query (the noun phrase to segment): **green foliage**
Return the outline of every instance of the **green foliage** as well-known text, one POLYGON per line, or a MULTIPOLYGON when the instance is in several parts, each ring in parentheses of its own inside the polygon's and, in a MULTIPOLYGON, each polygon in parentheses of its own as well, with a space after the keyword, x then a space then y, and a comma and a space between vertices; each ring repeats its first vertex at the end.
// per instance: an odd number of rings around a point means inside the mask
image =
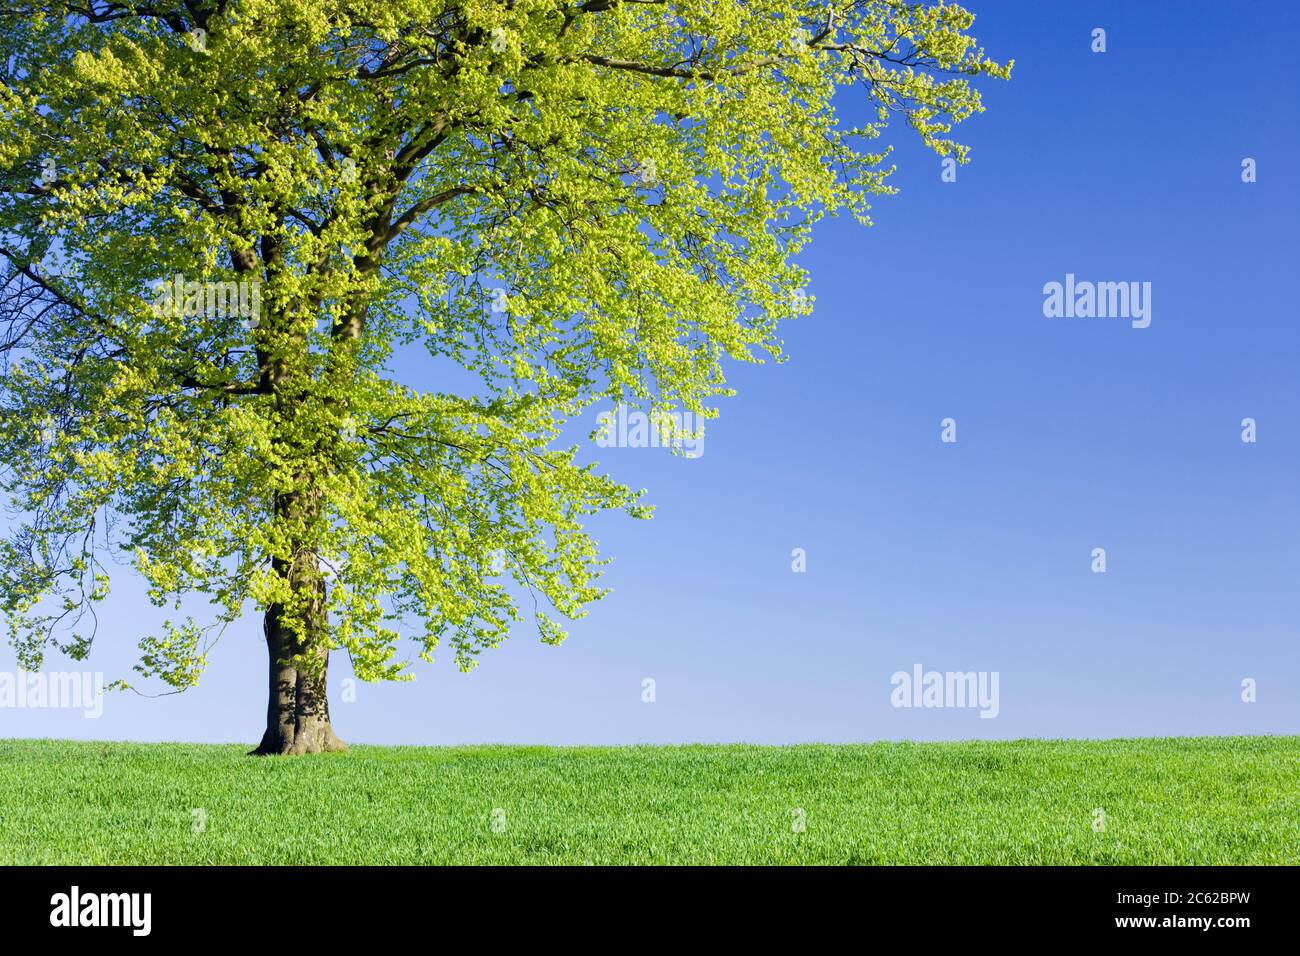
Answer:
POLYGON ((1294 782, 1300 737, 1261 737, 795 746, 356 748, 347 756, 247 761, 242 747, 0 740, 0 864, 115 865, 493 864, 1234 865, 1294 865, 1300 861, 1300 795, 1294 782), (194 810, 202 811, 205 829, 194 833, 194 810), (1105 830, 1094 829, 1097 808, 1104 811, 1105 830))
POLYGON ((974 17, 959 7, 870 0, 830 4, 779 0, 318 0, 89 0, 35 4, 17 0, 0 17, 0 253, 6 262, 0 432, 1 481, 25 517, 0 550, 4 607, 22 663, 33 668, 51 646, 83 654, 93 633, 83 615, 106 591, 109 554, 130 555, 157 605, 179 611, 188 594, 212 599, 211 621, 173 625, 144 642, 140 672, 184 688, 196 680, 214 635, 247 607, 274 608, 313 645, 345 649, 362 679, 402 677, 395 649, 401 621, 422 621, 421 654, 448 645, 464 669, 519 621, 518 594, 531 592, 543 640, 562 640, 560 624, 600 597, 600 558, 583 519, 611 509, 645 517, 639 494, 606 478, 560 437, 562 427, 597 402, 715 415, 727 361, 780 360, 779 322, 810 310, 796 258, 820 215, 844 211, 866 222, 871 198, 891 191, 885 128, 901 116, 935 153, 967 159, 951 128, 981 108, 972 78, 1009 76, 968 35, 974 17), (464 394, 417 390, 390 374, 395 350, 416 346, 471 373, 480 385, 464 394), (839 120, 840 97, 867 98, 867 122, 850 128, 839 120), (311 605, 323 586, 328 625, 311 605), (506 555, 504 576, 489 573, 494 555, 506 555))

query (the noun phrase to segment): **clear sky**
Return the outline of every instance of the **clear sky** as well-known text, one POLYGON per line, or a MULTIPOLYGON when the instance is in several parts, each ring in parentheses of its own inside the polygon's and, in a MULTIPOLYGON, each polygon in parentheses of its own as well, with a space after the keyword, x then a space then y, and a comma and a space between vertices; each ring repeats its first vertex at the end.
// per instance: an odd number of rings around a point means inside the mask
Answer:
MULTIPOLYGON (((339 700, 348 661, 336 654, 331 677, 335 729, 349 743, 593 743, 1082 737, 1300 732, 1300 328, 1297 324, 1297 224, 1300 220, 1300 6, 1290 2, 968 2, 989 55, 1017 60, 1012 82, 985 84, 987 111, 960 128, 973 162, 943 183, 939 161, 896 129, 899 195, 877 201, 874 228, 827 220, 806 257, 816 314, 786 326, 787 365, 735 369, 735 387, 694 461, 649 448, 592 449, 612 474, 650 492, 654 521, 605 516, 595 523, 614 590, 558 649, 541 645, 527 626, 465 676, 444 656, 407 685, 359 685, 354 703, 339 700), (1116 318, 1045 318, 1043 285, 1071 274, 1082 280, 1151 282, 1149 328, 1116 318), (924 670, 998 672, 998 716, 985 720, 976 709, 892 706, 892 674, 924 670), (941 442, 942 419, 955 419, 957 442, 941 442), (1095 27, 1106 29, 1106 53, 1091 52, 1095 27), (1257 421, 1257 442, 1241 441, 1245 417, 1257 421), (1244 158, 1256 160, 1257 182, 1242 182, 1244 158), (1106 549, 1106 573, 1092 571, 1094 548, 1106 549), (793 548, 806 550, 806 572, 792 571, 793 548), (1242 701, 1244 679, 1255 680, 1257 700, 1242 701), (644 679, 654 680, 654 703, 643 702, 644 679)), ((257 742, 264 727, 266 667, 260 620, 252 614, 226 633, 199 688, 160 700, 113 693, 98 720, 59 710, 0 709, 0 736, 257 742)), ((128 676, 140 635, 156 618, 138 583, 123 576, 101 617, 100 635, 87 666, 108 677, 128 676)), ((16 669, 11 649, 2 648, 0 671, 16 669)))

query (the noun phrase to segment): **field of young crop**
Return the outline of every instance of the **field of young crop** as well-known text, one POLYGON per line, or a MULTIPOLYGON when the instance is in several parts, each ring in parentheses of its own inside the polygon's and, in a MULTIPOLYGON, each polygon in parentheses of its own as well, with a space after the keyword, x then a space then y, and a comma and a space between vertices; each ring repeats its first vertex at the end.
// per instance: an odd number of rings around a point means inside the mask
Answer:
POLYGON ((1300 864, 1300 737, 1219 738, 765 746, 356 748, 347 753, 297 758, 249 758, 240 746, 0 740, 0 863, 101 864, 978 864, 1300 864))

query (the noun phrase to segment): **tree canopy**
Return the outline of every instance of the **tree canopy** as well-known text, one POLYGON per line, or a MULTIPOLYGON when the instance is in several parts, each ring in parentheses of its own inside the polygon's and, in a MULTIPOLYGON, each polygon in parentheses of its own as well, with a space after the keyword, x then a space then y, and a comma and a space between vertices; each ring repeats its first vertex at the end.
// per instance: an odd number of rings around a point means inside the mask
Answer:
POLYGON ((600 595, 601 558, 583 520, 611 509, 644 516, 641 494, 600 474, 583 444, 561 441, 561 429, 596 403, 715 415, 728 363, 781 359, 780 322, 812 310, 797 257, 820 216, 844 212, 868 223, 870 201, 892 191, 888 125, 901 122, 938 155, 968 158, 952 128, 982 108, 976 79, 1010 75, 971 38, 972 14, 955 5, 872 0, 820 3, 790 0, 16 0, 0 12, 0 351, 0 477, 17 513, 0 553, 4 608, 21 662, 36 669, 49 649, 84 656, 117 554, 131 561, 170 620, 141 643, 140 674, 183 689, 198 680, 214 637, 251 605, 296 633, 292 662, 301 667, 343 648, 361 679, 400 678, 399 621, 418 621, 421 656, 445 646, 465 669, 528 614, 550 643, 600 595), (419 389, 392 373, 394 355, 413 348, 462 367, 478 384, 456 392, 419 389), (206 617, 181 606, 196 594, 212 600, 206 617))

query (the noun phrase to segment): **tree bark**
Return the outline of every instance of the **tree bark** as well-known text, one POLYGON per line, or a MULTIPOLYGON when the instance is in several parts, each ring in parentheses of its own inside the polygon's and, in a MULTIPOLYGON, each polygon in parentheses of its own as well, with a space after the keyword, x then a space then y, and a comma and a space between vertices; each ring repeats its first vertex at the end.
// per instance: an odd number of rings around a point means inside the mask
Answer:
POLYGON ((251 755, 296 755, 347 750, 332 729, 329 714, 327 684, 328 644, 324 634, 326 622, 325 585, 315 554, 303 548, 291 562, 275 561, 276 569, 286 576, 301 607, 297 626, 288 620, 283 604, 272 604, 265 613, 264 628, 268 651, 269 677, 266 729, 261 742, 251 755))
MULTIPOLYGON (((276 398, 277 410, 286 423, 288 446, 301 455, 291 490, 279 492, 275 498, 275 519, 291 543, 289 556, 273 558, 273 568, 289 586, 288 605, 274 602, 266 609, 264 624, 269 670, 266 730, 253 755, 294 755, 347 750, 332 729, 328 708, 327 673, 329 650, 327 592, 318 557, 321 514, 320 481, 329 471, 338 448, 323 447, 311 434, 315 428, 297 429, 303 419, 341 405, 339 398, 325 398, 322 404, 309 406, 303 396, 313 384, 307 368, 281 356, 258 351, 265 389, 276 398)), ((363 301, 349 310, 344 321, 333 329, 334 339, 353 343, 360 335, 368 305, 363 301)), ((294 327, 285 314, 272 312, 266 327, 289 337, 307 352, 302 324, 294 327)), ((267 263, 282 264, 282 252, 273 240, 264 238, 262 256, 267 263)), ((373 271, 378 264, 366 259, 365 271, 373 271)), ((331 351, 331 365, 337 358, 331 351)))
POLYGON ((269 679, 266 727, 262 740, 252 755, 296 755, 347 750, 333 731, 329 715, 327 685, 328 650, 311 652, 319 661, 318 668, 297 668, 288 661, 297 650, 297 639, 278 620, 280 609, 274 606, 266 613, 264 625, 268 650, 269 679))

